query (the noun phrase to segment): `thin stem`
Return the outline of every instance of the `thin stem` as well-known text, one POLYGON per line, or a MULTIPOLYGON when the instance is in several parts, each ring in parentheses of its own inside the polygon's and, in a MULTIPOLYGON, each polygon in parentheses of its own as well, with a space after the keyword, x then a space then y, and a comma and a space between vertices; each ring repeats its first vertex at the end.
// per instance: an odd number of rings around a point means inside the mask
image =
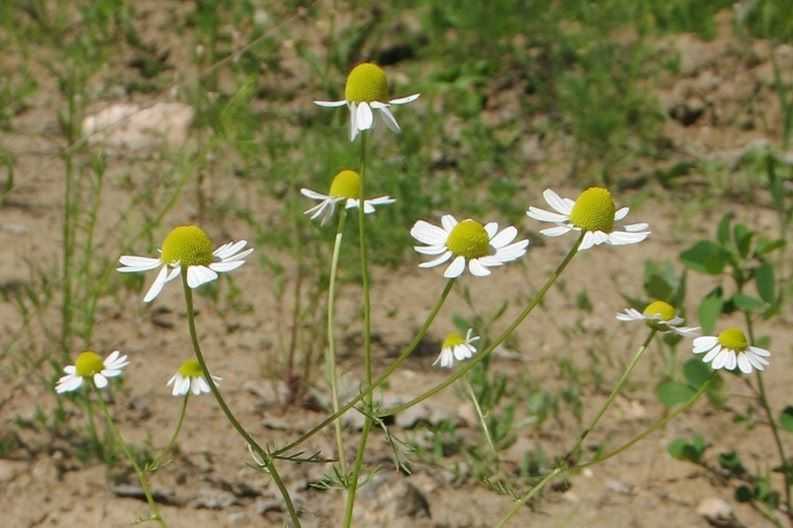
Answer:
POLYGON ((457 370, 444 381, 408 402, 383 411, 378 416, 382 417, 396 414, 407 409, 440 392, 453 383, 464 376, 474 368, 511 335, 520 324, 543 299, 546 293, 564 271, 577 252, 583 239, 584 231, 580 236, 559 265, 534 297, 524 309, 500 336, 484 350, 463 366, 457 370))
POLYGON ((85 407, 88 425, 89 432, 96 447, 99 450, 101 458, 104 459, 103 445, 100 440, 97 433, 93 408, 91 404, 90 396, 86 393, 85 398, 85 407))
POLYGON ((468 379, 463 382, 471 399, 480 422, 487 442, 494 455, 498 458, 498 452, 493 441, 484 413, 483 413, 473 388, 468 379))
POLYGON ((575 445, 569 452, 566 459, 577 456, 580 448, 586 438, 596 426, 608 408, 613 402, 622 389, 629 376, 636 365, 656 334, 658 329, 653 328, 644 342, 634 355, 623 373, 612 390, 609 396, 600 409, 588 427, 581 432, 575 445))
MULTIPOLYGON (((360 167, 360 182, 358 210, 358 221, 363 303, 363 325, 364 367, 367 385, 372 386, 373 370, 371 352, 371 316, 370 293, 367 247, 365 225, 365 195, 366 155, 366 143, 367 133, 362 133, 361 138, 360 167)), ((373 397, 373 393, 371 392, 365 396, 364 401, 367 411, 353 469, 348 486, 344 521, 343 526, 347 528, 351 527, 353 509, 358 486, 359 475, 363 464, 363 458, 371 425, 371 417, 373 397)))
POLYGON ((190 392, 188 391, 183 398, 183 399, 178 418, 176 427, 166 447, 162 452, 160 458, 165 455, 171 452, 182 427, 185 416, 189 397, 190 397, 190 392))
POLYGON ((98 390, 94 388, 98 401, 107 421, 108 428, 112 435, 114 440, 121 446, 123 452, 135 471, 148 504, 150 511, 150 520, 155 521, 163 528, 167 528, 167 525, 161 515, 157 504, 153 497, 148 481, 145 474, 137 462, 116 426, 108 409, 98 390))
MULTIPOLYGON (((328 341, 327 356, 328 374, 330 385, 333 412, 338 414, 339 408, 336 363, 336 347, 334 330, 335 326, 335 295, 338 264, 346 215, 346 208, 341 206, 336 232, 331 264, 328 295, 327 318, 327 335, 328 341)), ((337 419, 334 423, 337 448, 337 455, 342 473, 346 475, 346 459, 343 441, 341 420, 337 419)))
POLYGON ((215 399, 230 423, 237 432, 263 461, 266 468, 279 490, 285 503, 289 515, 295 528, 300 528, 301 524, 287 489, 280 477, 270 455, 259 445, 240 423, 229 408, 216 385, 203 356, 198 339, 196 330, 192 295, 192 291, 187 282, 187 268, 183 266, 181 275, 185 297, 189 330, 194 351, 205 378, 215 399))
POLYGON ((299 438, 287 445, 273 452, 273 456, 278 456, 298 446, 344 414, 388 379, 409 357, 424 337, 447 298, 456 279, 448 279, 444 289, 413 340, 401 350, 396 360, 388 366, 384 372, 367 387, 345 404, 336 412, 326 418, 303 434, 299 438))
POLYGON ((544 488, 547 483, 552 479, 566 471, 562 468, 556 468, 545 476, 543 479, 536 484, 524 495, 515 501, 513 506, 499 522, 496 526, 496 528, 502 528, 506 526, 508 521, 522 508, 525 503, 529 500, 537 493, 544 488))

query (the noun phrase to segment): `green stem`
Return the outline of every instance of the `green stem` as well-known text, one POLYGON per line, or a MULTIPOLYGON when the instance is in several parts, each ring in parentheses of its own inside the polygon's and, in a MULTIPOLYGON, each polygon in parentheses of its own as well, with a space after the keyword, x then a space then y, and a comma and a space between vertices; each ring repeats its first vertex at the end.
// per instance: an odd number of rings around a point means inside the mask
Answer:
POLYGON ((487 442, 494 455, 498 458, 498 452, 492 439, 492 437, 485 417, 472 386, 468 380, 466 379, 464 384, 471 399, 480 422, 487 442))
POLYGON ((543 479, 536 484, 524 495, 515 501, 513 506, 499 522, 496 526, 496 528, 502 528, 507 525, 507 523, 523 506, 530 499, 537 493, 544 488, 547 483, 552 479, 567 471, 562 468, 556 468, 545 476, 543 479))
POLYGON ((585 234, 583 231, 580 236, 559 265, 554 271, 539 291, 524 309, 501 335, 483 351, 462 367, 457 370, 444 381, 408 402, 383 411, 378 416, 383 417, 393 415, 405 410, 438 393, 464 376, 474 368, 482 361, 496 348, 508 338, 529 314, 543 299, 546 293, 564 271, 577 252, 585 234))
POLYGON ((198 339, 196 329, 192 296, 192 292, 187 282, 187 267, 182 267, 181 275, 185 297, 189 330, 194 351, 205 378, 215 399, 230 423, 237 432, 262 460, 272 478, 279 490, 285 503, 289 515, 295 528, 300 528, 300 521, 288 491, 280 477, 270 455, 259 445, 240 423, 229 408, 216 385, 203 356, 198 339))
MULTIPOLYGON (((364 367, 367 385, 371 387, 373 378, 373 370, 371 354, 371 316, 370 291, 365 223, 365 209, 366 142, 367 134, 362 132, 361 137, 360 170, 360 184, 358 210, 358 220, 363 302, 363 325, 364 367)), ((363 463, 363 458, 368 439, 368 434, 371 427, 371 420, 373 393, 369 392, 363 401, 368 411, 365 415, 364 425, 356 455, 355 462, 348 486, 344 521, 343 526, 349 528, 352 522, 352 516, 358 485, 359 476, 363 463)))
MULTIPOLYGON (((327 325, 328 351, 327 355, 328 375, 330 383, 333 413, 338 413, 339 409, 336 363, 336 349, 334 329, 335 325, 335 295, 338 264, 346 215, 346 208, 342 202, 333 250, 329 283, 327 315, 327 325)), ((342 473, 346 475, 346 459, 343 441, 341 420, 338 419, 334 421, 338 458, 342 473)))
POLYGON ((566 458, 577 457, 578 452, 586 438, 596 426, 608 408, 613 402, 622 389, 629 376, 636 365, 656 334, 658 329, 653 328, 644 342, 634 355, 628 365, 611 392, 609 396, 596 415, 589 426, 581 432, 575 445, 569 452, 566 458))
POLYGON ((165 455, 169 453, 173 450, 176 440, 181 430, 186 413, 187 404, 190 396, 190 392, 188 391, 183 398, 183 399, 178 418, 176 427, 166 447, 162 452, 160 458, 165 455))
POLYGON ((121 447, 123 452, 135 471, 150 509, 150 520, 155 521, 163 528, 167 528, 167 525, 161 515, 157 504, 153 497, 148 481, 145 474, 137 462, 116 426, 108 409, 98 390, 94 388, 98 401, 107 421, 108 428, 113 436, 113 438, 121 447))
POLYGON ((436 303, 433 307, 413 340, 401 350, 396 360, 388 366, 384 372, 367 387, 345 404, 336 412, 324 419, 319 423, 304 433, 297 439, 289 444, 273 452, 274 457, 280 455, 298 446, 344 414, 386 381, 408 358, 425 336, 428 330, 447 298, 456 279, 449 279, 436 303))
POLYGON ((89 432, 97 450, 99 450, 101 458, 105 458, 103 451, 103 445, 98 436, 95 421, 93 407, 91 404, 90 396, 86 393, 85 398, 85 407, 89 432))

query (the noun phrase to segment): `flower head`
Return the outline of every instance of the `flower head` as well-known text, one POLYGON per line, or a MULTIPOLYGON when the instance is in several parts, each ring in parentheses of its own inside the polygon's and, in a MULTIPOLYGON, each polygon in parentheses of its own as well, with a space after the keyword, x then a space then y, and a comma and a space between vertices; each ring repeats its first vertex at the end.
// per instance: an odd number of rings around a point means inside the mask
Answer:
POLYGON ((477 350, 472 344, 481 338, 477 336, 472 336, 472 329, 468 329, 464 337, 456 331, 449 333, 443 341, 440 354, 433 364, 434 365, 440 364, 441 367, 447 368, 451 368, 455 360, 460 361, 471 358, 475 354, 477 350))
MULTIPOLYGON (((302 195, 320 202, 304 212, 313 220, 319 218, 322 225, 332 216, 338 203, 343 201, 347 209, 359 207, 361 188, 359 173, 351 170, 341 170, 332 181, 327 195, 305 188, 300 189, 302 195)), ((364 200, 364 214, 371 214, 375 212, 375 206, 391 204, 397 201, 389 196, 383 196, 364 200)))
POLYGON ((123 368, 129 364, 126 355, 121 356, 119 351, 114 351, 104 360, 94 351, 85 351, 78 355, 74 365, 69 365, 64 368, 65 375, 58 380, 55 390, 59 394, 76 390, 81 387, 85 380, 93 381, 94 386, 101 389, 108 385, 108 378, 119 376, 123 368))
POLYGON ((219 272, 229 272, 241 266, 253 249, 242 250, 248 243, 244 240, 224 244, 213 251, 211 241, 205 232, 195 225, 186 225, 174 228, 166 237, 162 244, 159 258, 132 256, 122 256, 118 259, 121 265, 117 270, 121 272, 142 272, 160 267, 160 271, 144 297, 144 302, 149 302, 155 299, 165 285, 179 275, 182 269, 186 269, 189 288, 196 288, 217 278, 219 272))
POLYGON ((388 82, 385 72, 377 65, 373 63, 361 63, 352 69, 347 78, 345 86, 345 99, 336 101, 314 101, 318 106, 327 107, 338 107, 347 105, 350 113, 350 138, 353 142, 360 131, 368 130, 374 127, 374 109, 380 118, 391 131, 399 133, 400 128, 389 108, 393 105, 400 105, 409 103, 417 99, 420 94, 415 94, 405 97, 389 100, 388 82))
POLYGON ((454 257, 451 263, 444 272, 444 276, 448 278, 458 277, 465 271, 467 261, 469 272, 476 276, 487 276, 492 272, 487 268, 500 266, 524 255, 529 244, 528 239, 512 243, 517 235, 517 229, 510 225, 499 232, 497 223, 493 222, 483 225, 469 218, 459 223, 452 215, 443 215, 441 228, 419 219, 411 230, 411 236, 426 246, 415 246, 416 252, 427 255, 439 255, 438 257, 419 265, 424 268, 434 267, 442 264, 454 257))
MULTIPOLYGON (((196 359, 192 358, 183 362, 176 373, 170 379, 167 383, 167 386, 173 386, 172 391, 172 396, 184 396, 191 392, 196 396, 205 393, 210 393, 211 389, 207 381, 200 364, 196 359)), ((212 378, 216 385, 223 379, 213 375, 212 378)))
POLYGON ((713 369, 722 369, 733 370, 737 367, 743 374, 750 374, 754 368, 762 372, 768 364, 768 358, 770 354, 767 350, 751 345, 743 332, 737 328, 728 328, 716 336, 705 336, 694 339, 693 344, 693 353, 697 354, 706 353, 702 360, 706 363, 710 363, 713 369))
POLYGON ((536 220, 555 224, 556 226, 539 231, 544 235, 553 237, 563 235, 573 230, 585 232, 584 237, 578 249, 583 250, 605 243, 612 245, 625 245, 641 242, 649 236, 648 223, 641 223, 625 225, 622 230, 615 230, 615 222, 623 220, 629 212, 628 206, 617 210, 609 191, 600 187, 591 187, 583 192, 576 201, 566 198, 562 198, 552 190, 546 189, 543 194, 545 200, 555 212, 548 211, 531 206, 526 215, 536 220))
POLYGON ((698 334, 699 327, 683 327, 684 319, 678 315, 676 309, 668 303, 659 300, 648 304, 642 312, 632 308, 627 308, 617 314, 616 318, 621 321, 645 321, 648 326, 661 332, 666 333, 674 332, 682 336, 690 337, 698 334))

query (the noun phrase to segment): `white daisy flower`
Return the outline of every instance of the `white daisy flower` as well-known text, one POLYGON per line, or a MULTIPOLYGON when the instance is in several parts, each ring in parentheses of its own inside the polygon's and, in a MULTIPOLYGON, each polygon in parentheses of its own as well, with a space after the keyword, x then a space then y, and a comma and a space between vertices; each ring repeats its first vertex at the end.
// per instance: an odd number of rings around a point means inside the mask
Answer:
MULTIPOLYGON (((173 386, 172 391, 172 396, 184 396, 191 392, 197 396, 203 393, 210 393, 211 389, 207 381, 199 362, 194 357, 183 362, 176 373, 170 379, 167 383, 167 386, 173 386)), ((212 378, 216 385, 223 379, 212 374, 212 378)))
POLYGON ((452 215, 443 215, 442 220, 442 228, 421 220, 417 221, 410 232, 413 237, 426 246, 415 246, 414 249, 420 254, 439 256, 418 266, 428 268, 440 265, 454 257, 451 263, 444 272, 444 276, 448 278, 458 277, 464 272, 467 262, 470 273, 480 277, 490 275, 489 269, 517 259, 525 254, 529 243, 528 239, 512 243, 517 235, 517 229, 511 225, 499 232, 497 223, 493 222, 483 225, 469 218, 458 223, 452 215))
POLYGON ((340 107, 346 105, 350 113, 350 140, 354 141, 360 131, 368 130, 374 127, 374 110, 387 127, 397 133, 401 130, 390 109, 390 105, 402 105, 415 101, 421 94, 414 94, 409 96, 389 100, 387 79, 384 71, 374 63, 362 63, 353 68, 347 77, 345 89, 345 99, 337 101, 313 101, 316 105, 324 107, 340 107))
MULTIPOLYGON (((332 180, 328 195, 305 188, 300 189, 302 195, 320 202, 304 212, 309 215, 311 220, 319 218, 322 225, 334 214, 337 203, 344 201, 347 209, 358 207, 360 202, 360 176, 358 172, 350 170, 342 170, 332 180)), ((396 201, 388 195, 364 200, 364 214, 371 214, 375 212, 375 206, 390 204, 396 201)))
POLYGON ((707 353, 703 358, 703 362, 710 363, 713 369, 720 369, 735 370, 736 366, 743 374, 751 374, 753 368, 762 372, 769 363, 767 358, 771 355, 767 350, 755 346, 751 346, 743 332, 737 328, 730 328, 715 336, 704 336, 693 339, 693 354, 707 353))
POLYGON ((80 388, 85 380, 92 380, 95 387, 100 389, 108 386, 108 378, 119 376, 123 368, 128 365, 127 355, 121 355, 119 351, 114 351, 104 360, 96 353, 92 351, 85 351, 78 356, 74 365, 69 365, 64 368, 65 375, 58 380, 55 390, 59 394, 76 390, 80 388))
POLYGON ((598 187, 591 187, 583 192, 576 201, 561 197, 549 188, 543 192, 543 196, 555 213, 531 206, 526 215, 536 220, 555 224, 556 226, 539 231, 545 236, 554 237, 563 235, 573 230, 586 232, 578 250, 585 250, 599 244, 621 245, 634 244, 645 240, 650 234, 648 223, 640 223, 625 225, 622 230, 615 230, 615 222, 623 220, 629 212, 628 206, 617 210, 608 190, 598 187))
POLYGON ((135 256, 120 256, 119 263, 123 265, 116 269, 121 272, 143 272, 160 267, 160 271, 144 297, 144 302, 150 302, 155 299, 165 285, 179 275, 183 267, 187 267, 187 282, 190 288, 196 288, 217 278, 219 272, 229 272, 244 264, 244 260, 254 249, 242 250, 248 243, 244 240, 226 243, 213 251, 211 241, 204 231, 195 225, 178 226, 170 232, 163 242, 159 258, 135 256))
POLYGON ((683 318, 679 316, 673 306, 663 301, 655 301, 646 306, 642 313, 633 308, 627 308, 623 311, 618 313, 616 318, 621 321, 644 321, 652 328, 664 333, 668 333, 672 332, 685 337, 692 337, 698 335, 699 327, 688 327, 682 326, 684 322, 683 318))
POLYGON ((468 329, 464 338, 456 331, 449 333, 443 341, 440 354, 433 364, 433 366, 439 364, 444 368, 451 368, 455 360, 462 361, 471 358, 478 350, 471 344, 481 339, 477 336, 472 336, 472 329, 468 329))

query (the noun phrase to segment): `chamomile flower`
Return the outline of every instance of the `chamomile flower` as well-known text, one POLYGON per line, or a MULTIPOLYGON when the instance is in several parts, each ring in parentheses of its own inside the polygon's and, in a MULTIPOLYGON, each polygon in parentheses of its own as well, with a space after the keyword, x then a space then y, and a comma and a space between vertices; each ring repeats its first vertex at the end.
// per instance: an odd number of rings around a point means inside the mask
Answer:
POLYGON ((119 376, 123 368, 129 364, 126 355, 121 355, 119 351, 114 351, 103 360, 95 351, 85 351, 78 355, 74 365, 69 365, 64 368, 65 375, 58 380, 55 390, 59 394, 79 389, 86 380, 92 381, 95 387, 100 389, 108 386, 108 378, 119 376))
MULTIPOLYGON (((183 362, 176 373, 170 379, 167 383, 167 386, 172 386, 172 396, 184 396, 191 392, 197 396, 203 393, 210 393, 211 389, 207 381, 199 362, 194 357, 183 362)), ((223 379, 212 374, 213 381, 217 384, 223 379)))
MULTIPOLYGON (((349 209, 358 207, 360 203, 360 176, 358 172, 350 170, 341 170, 332 181, 327 195, 305 188, 301 188, 301 194, 320 203, 305 211, 312 221, 319 218, 322 225, 333 215, 336 205, 340 202, 345 202, 345 207, 349 209)), ((364 214, 371 214, 375 212, 375 206, 390 204, 396 202, 389 195, 364 200, 364 214)))
POLYGON ((439 364, 444 368, 451 368, 455 360, 462 361, 471 358, 477 351, 473 344, 481 338, 472 335, 472 329, 468 329, 464 337, 455 331, 448 334, 443 342, 440 354, 433 364, 433 366, 439 364))
POLYGON ((244 260, 254 249, 242 250, 248 243, 244 240, 226 243, 213 251, 211 241, 204 231, 193 224, 174 228, 167 236, 163 242, 159 258, 135 256, 121 256, 119 262, 122 266, 116 269, 121 272, 145 272, 159 267, 160 271, 144 297, 144 302, 150 302, 156 298, 166 284, 178 276, 183 268, 186 268, 188 286, 193 289, 218 278, 218 272, 229 272, 244 264, 244 260))
POLYGON ((554 237, 563 235, 571 231, 584 231, 585 235, 578 249, 585 250, 599 244, 621 245, 634 244, 645 240, 650 234, 648 223, 640 223, 624 225, 622 230, 615 230, 615 223, 624 219, 629 212, 628 206, 617 210, 608 190, 600 187, 591 187, 580 194, 576 201, 562 197, 548 188, 542 195, 555 213, 531 206, 526 215, 536 220, 555 224, 556 226, 539 231, 545 236, 554 237))
POLYGON ((316 105, 324 107, 340 107, 346 105, 350 113, 350 140, 354 141, 359 132, 374 128, 375 111, 388 128, 397 133, 401 130, 389 107, 393 105, 402 105, 415 101, 421 94, 414 94, 409 96, 389 100, 387 78, 382 68, 372 63, 362 63, 353 68, 347 78, 345 88, 345 99, 337 101, 313 101, 316 105))
POLYGON ((454 258, 444 272, 444 277, 453 278, 460 276, 464 271, 467 263, 470 273, 480 277, 490 275, 489 267, 496 267, 517 259, 525 254, 529 243, 528 239, 512 243, 517 235, 517 229, 510 225, 499 232, 497 223, 493 222, 483 225, 469 218, 459 223, 452 215, 444 215, 441 220, 442 228, 421 220, 417 221, 410 231, 411 235, 425 246, 415 246, 414 249, 420 254, 439 256, 418 266, 425 268, 438 266, 454 258))
POLYGON ((767 350, 750 345, 744 333, 739 328, 730 328, 723 331, 717 336, 704 336, 693 339, 693 354, 699 354, 706 353, 702 362, 709 363, 713 369, 720 369, 735 370, 736 366, 743 374, 751 374, 753 369, 763 371, 768 364, 768 358, 770 354, 767 350))
POLYGON ((672 332, 685 337, 691 337, 698 334, 699 327, 688 327, 682 326, 685 320, 677 314, 677 312, 673 306, 663 301, 656 301, 647 305, 642 313, 633 308, 627 308, 623 311, 618 313, 616 318, 621 321, 645 321, 647 325, 661 332, 666 333, 672 332))

